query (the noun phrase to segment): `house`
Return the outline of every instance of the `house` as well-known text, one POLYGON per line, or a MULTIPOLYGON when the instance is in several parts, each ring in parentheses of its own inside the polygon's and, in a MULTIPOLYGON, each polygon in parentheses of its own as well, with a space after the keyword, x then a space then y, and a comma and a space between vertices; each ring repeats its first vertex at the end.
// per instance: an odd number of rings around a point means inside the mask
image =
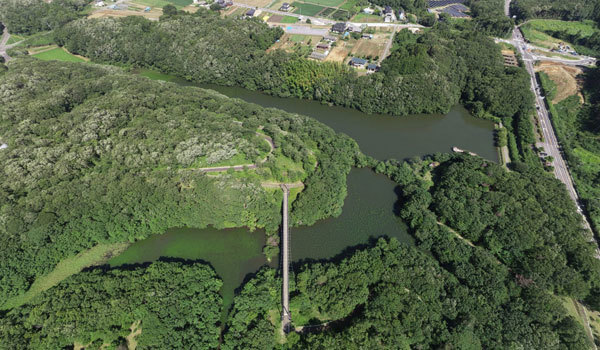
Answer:
POLYGON ((347 29, 347 24, 345 23, 335 23, 332 27, 331 32, 340 33, 340 34, 345 32, 347 29))
POLYGON ((284 3, 283 3, 281 7, 280 6, 279 11, 288 12, 290 9, 290 4, 286 2, 284 3))
POLYGON ((328 43, 318 43, 316 47, 317 49, 328 50, 330 49, 330 44, 328 43))
POLYGON ((373 14, 374 12, 374 10, 368 7, 363 9, 363 13, 368 14, 373 14))
POLYGON ((368 62, 364 59, 353 57, 349 62, 349 63, 352 67, 359 68, 364 68, 364 67, 367 63, 368 62))
POLYGON ((249 18, 254 17, 256 10, 254 9, 249 9, 245 14, 246 17, 249 18))
POLYGON ((367 65, 367 73, 373 73, 379 70, 379 68, 376 63, 372 63, 367 65))
POLYGON ((216 2, 221 8, 225 8, 233 5, 233 2, 230 0, 217 0, 217 2, 216 2))
POLYGON ((333 36, 324 36, 323 39, 324 40, 328 42, 332 43, 337 41, 337 38, 333 36))
POLYGON ((362 34, 361 38, 362 37, 364 39, 373 39, 373 34, 362 34))
POLYGON ((392 8, 389 6, 385 6, 384 10, 383 11, 384 16, 390 14, 394 13, 393 12, 392 8))

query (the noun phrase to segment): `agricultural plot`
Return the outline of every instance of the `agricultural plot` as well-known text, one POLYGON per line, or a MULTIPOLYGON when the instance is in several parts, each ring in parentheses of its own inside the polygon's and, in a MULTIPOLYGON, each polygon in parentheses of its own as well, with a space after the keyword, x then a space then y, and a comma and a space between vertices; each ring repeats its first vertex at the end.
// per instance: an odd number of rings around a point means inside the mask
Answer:
POLYGON ((295 23, 299 21, 299 18, 291 16, 285 16, 281 19, 280 23, 295 23))
POLYGON ((573 21, 536 19, 528 21, 524 26, 542 32, 556 32, 554 31, 566 32, 571 35, 578 34, 583 37, 587 37, 598 33, 598 30, 592 21, 587 21, 581 22, 573 21))
POLYGON ((161 8, 169 4, 171 4, 179 8, 183 8, 184 7, 192 4, 194 0, 135 0, 135 3, 146 6, 153 7, 159 7, 161 8))
POLYGON ((320 13, 319 12, 319 16, 323 17, 327 17, 331 15, 332 13, 336 11, 336 9, 334 8, 327 8, 320 13))
POLYGON ((304 1, 308 2, 326 7, 336 7, 340 5, 345 1, 343 0, 306 0, 304 1))
POLYGON ((32 56, 38 59, 46 61, 52 60, 72 62, 84 62, 85 60, 70 53, 62 48, 58 47, 56 48, 34 54, 32 56))
POLYGON ((294 13, 307 16, 314 16, 326 8, 323 7, 318 5, 308 3, 292 2, 294 3, 290 4, 295 8, 294 13))
POLYGON ((339 10, 337 11, 331 15, 331 18, 335 20, 344 21, 349 20, 350 16, 349 12, 344 10, 339 10))

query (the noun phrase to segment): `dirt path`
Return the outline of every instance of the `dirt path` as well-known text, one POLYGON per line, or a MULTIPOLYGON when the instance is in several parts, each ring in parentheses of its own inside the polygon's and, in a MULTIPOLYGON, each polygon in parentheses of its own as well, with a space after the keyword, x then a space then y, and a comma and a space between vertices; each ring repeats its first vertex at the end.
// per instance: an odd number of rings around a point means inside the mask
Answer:
POLYGON ((5 62, 11 61, 11 57, 6 53, 6 51, 9 47, 5 44, 9 41, 10 35, 7 28, 5 26, 2 36, 0 40, 0 56, 2 56, 5 62))
POLYGON ((302 188, 305 186, 304 185, 301 181, 297 181, 292 183, 288 183, 276 182, 266 181, 268 182, 262 182, 261 185, 266 188, 279 188, 284 184, 289 188, 302 188))

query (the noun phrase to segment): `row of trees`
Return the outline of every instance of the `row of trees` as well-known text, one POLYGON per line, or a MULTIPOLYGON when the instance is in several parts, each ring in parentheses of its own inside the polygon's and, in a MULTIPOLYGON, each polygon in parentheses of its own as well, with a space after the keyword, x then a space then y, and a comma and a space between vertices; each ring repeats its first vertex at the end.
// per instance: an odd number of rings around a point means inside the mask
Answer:
MULTIPOLYGON (((312 119, 227 98, 213 91, 158 82, 124 73, 118 68, 85 64, 18 59, 11 63, 9 71, 0 76, 0 89, 6 92, 0 99, 0 126, 2 140, 9 148, 0 151, 0 246, 0 300, 6 300, 25 291, 35 278, 52 270, 59 261, 100 243, 134 241, 165 232, 169 227, 246 226, 251 229, 264 228, 271 234, 276 233, 281 220, 281 192, 263 190, 260 177, 226 175, 209 177, 194 169, 198 162, 213 158, 224 159, 242 153, 248 160, 263 152, 266 142, 255 134, 259 126, 274 140, 278 153, 304 169, 306 187, 298 197, 291 214, 294 221, 306 224, 340 213, 345 195, 346 176, 359 150, 355 142, 312 119)), ((257 170, 270 176, 269 168, 257 170)))

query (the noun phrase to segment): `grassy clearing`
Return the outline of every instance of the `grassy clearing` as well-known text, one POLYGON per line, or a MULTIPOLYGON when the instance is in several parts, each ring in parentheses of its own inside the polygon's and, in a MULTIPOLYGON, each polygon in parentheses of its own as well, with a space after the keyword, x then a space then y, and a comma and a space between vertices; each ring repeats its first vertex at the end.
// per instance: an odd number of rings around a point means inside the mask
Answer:
POLYGON ((343 5, 338 8, 346 10, 351 10, 353 7, 357 5, 358 1, 356 0, 347 0, 343 5))
POLYGON ((280 22, 283 23, 295 23, 299 21, 299 18, 291 16, 284 16, 281 20, 280 22))
POLYGON ((87 267, 101 264, 107 261, 113 256, 117 255, 124 251, 130 244, 126 242, 122 243, 100 244, 92 248, 80 253, 73 257, 64 259, 56 265, 56 267, 49 274, 37 278, 28 291, 24 294, 7 300, 0 308, 3 309, 8 309, 20 306, 28 302, 41 293, 55 286, 63 280, 87 267))
POLYGON ((321 6, 313 4, 307 3, 293 2, 291 5, 296 8, 294 11, 294 13, 307 16, 314 16, 325 8, 321 6))
POLYGON ((307 41, 308 35, 298 34, 292 34, 289 39, 292 42, 298 43, 307 41))
POLYGON ((538 31, 544 32, 565 31, 570 34, 578 34, 584 37, 590 36, 595 34, 599 31, 595 24, 591 21, 582 21, 584 22, 574 21, 551 20, 543 19, 529 20, 524 26, 525 26, 538 31))
POLYGON ((354 22, 369 23, 378 23, 383 22, 383 17, 370 14, 363 13, 360 13, 356 15, 352 18, 353 23, 354 22))
POLYGON ((11 35, 8 41, 7 40, 7 45, 10 45, 26 39, 28 37, 24 36, 23 36, 11 34, 11 35))
POLYGON ((78 57, 68 52, 63 48, 58 47, 56 48, 34 54, 32 56, 38 59, 46 61, 53 60, 71 62, 86 62, 83 58, 78 57))

